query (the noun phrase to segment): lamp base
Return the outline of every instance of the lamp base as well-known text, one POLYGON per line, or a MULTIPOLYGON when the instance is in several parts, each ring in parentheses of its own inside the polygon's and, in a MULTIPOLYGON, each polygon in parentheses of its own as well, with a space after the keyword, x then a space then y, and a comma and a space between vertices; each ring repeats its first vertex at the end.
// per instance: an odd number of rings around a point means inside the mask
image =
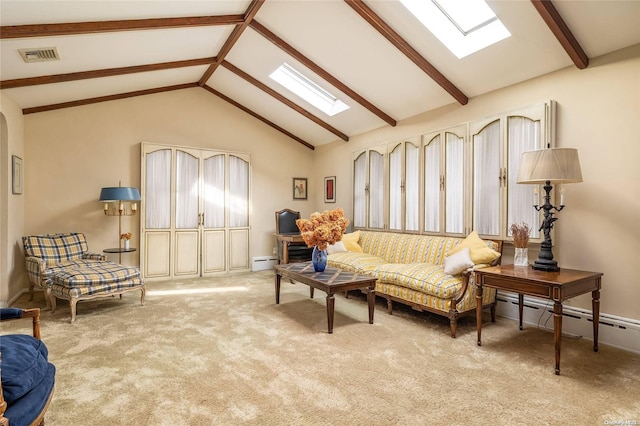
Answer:
POLYGON ((543 259, 538 258, 532 265, 533 270, 539 270, 549 272, 555 272, 560 271, 560 268, 557 266, 557 262, 555 260, 551 260, 543 259))

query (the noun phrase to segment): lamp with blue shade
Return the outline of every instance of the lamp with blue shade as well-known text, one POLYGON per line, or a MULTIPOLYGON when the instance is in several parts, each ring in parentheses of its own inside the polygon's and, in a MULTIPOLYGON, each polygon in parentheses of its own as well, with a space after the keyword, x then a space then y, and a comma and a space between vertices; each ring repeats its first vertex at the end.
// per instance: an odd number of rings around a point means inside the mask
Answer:
POLYGON ((117 250, 111 250, 119 253, 119 262, 122 263, 121 254, 124 251, 134 251, 128 247, 122 247, 122 216, 128 216, 135 215, 138 206, 137 202, 141 200, 140 192, 137 188, 131 187, 122 187, 120 183, 120 187, 105 187, 101 189, 100 197, 99 201, 104 203, 103 209, 106 216, 118 216, 119 220, 119 224, 118 237, 119 245, 117 250))

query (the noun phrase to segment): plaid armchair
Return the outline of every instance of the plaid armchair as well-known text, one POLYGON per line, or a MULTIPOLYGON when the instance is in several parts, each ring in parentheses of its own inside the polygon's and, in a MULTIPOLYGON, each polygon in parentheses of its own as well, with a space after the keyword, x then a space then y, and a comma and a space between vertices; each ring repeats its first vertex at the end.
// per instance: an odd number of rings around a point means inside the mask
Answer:
POLYGON ((75 321, 76 303, 81 300, 117 294, 139 289, 142 293, 141 302, 144 303, 145 288, 138 268, 125 266, 113 262, 107 261, 104 255, 89 252, 85 236, 81 233, 65 233, 28 236, 23 237, 27 271, 30 283, 30 297, 33 298, 33 290, 36 286, 44 290, 47 307, 51 306, 54 312, 56 307, 56 298, 69 300, 71 307, 71 321, 75 321))

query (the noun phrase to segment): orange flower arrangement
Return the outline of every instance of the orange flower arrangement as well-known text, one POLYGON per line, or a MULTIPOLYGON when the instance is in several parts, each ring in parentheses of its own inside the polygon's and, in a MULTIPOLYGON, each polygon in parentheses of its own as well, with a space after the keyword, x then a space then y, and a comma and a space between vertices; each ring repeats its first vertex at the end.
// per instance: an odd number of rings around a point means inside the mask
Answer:
POLYGON ((301 232, 301 235, 308 247, 318 246, 318 250, 326 250, 329 244, 334 244, 342 239, 342 235, 346 230, 349 220, 344 216, 344 212, 340 207, 333 210, 327 210, 322 213, 312 213, 309 220, 305 219, 297 219, 296 224, 301 232))

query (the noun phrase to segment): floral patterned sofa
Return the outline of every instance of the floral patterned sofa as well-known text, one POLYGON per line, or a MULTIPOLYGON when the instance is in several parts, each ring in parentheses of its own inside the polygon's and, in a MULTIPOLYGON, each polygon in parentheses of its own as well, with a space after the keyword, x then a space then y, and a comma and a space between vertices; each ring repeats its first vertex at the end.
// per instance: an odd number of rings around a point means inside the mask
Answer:
MULTIPOLYGON (((464 314, 475 312, 476 306, 476 293, 474 283, 474 270, 500 263, 503 242, 490 240, 483 241, 474 232, 466 238, 461 238, 369 231, 357 231, 351 234, 346 234, 343 240, 351 240, 347 243, 329 248, 328 265, 342 269, 377 277, 376 295, 386 298, 389 313, 392 313, 393 301, 408 305, 419 311, 424 310, 447 316, 450 320, 451 337, 456 337, 457 318, 464 314)), ((496 289, 486 288, 483 294, 483 305, 491 308, 492 320, 495 321, 496 289)))
POLYGON ((56 298, 69 300, 71 311, 71 322, 75 321, 76 313, 76 305, 78 301, 113 295, 136 290, 141 290, 141 303, 144 304, 145 288, 138 268, 125 266, 106 260, 104 255, 89 252, 85 236, 81 233, 63 233, 59 234, 23 236, 23 244, 25 253, 26 267, 30 282, 30 295, 32 300, 34 287, 44 288, 47 307, 50 303, 54 312, 56 307, 56 298))

